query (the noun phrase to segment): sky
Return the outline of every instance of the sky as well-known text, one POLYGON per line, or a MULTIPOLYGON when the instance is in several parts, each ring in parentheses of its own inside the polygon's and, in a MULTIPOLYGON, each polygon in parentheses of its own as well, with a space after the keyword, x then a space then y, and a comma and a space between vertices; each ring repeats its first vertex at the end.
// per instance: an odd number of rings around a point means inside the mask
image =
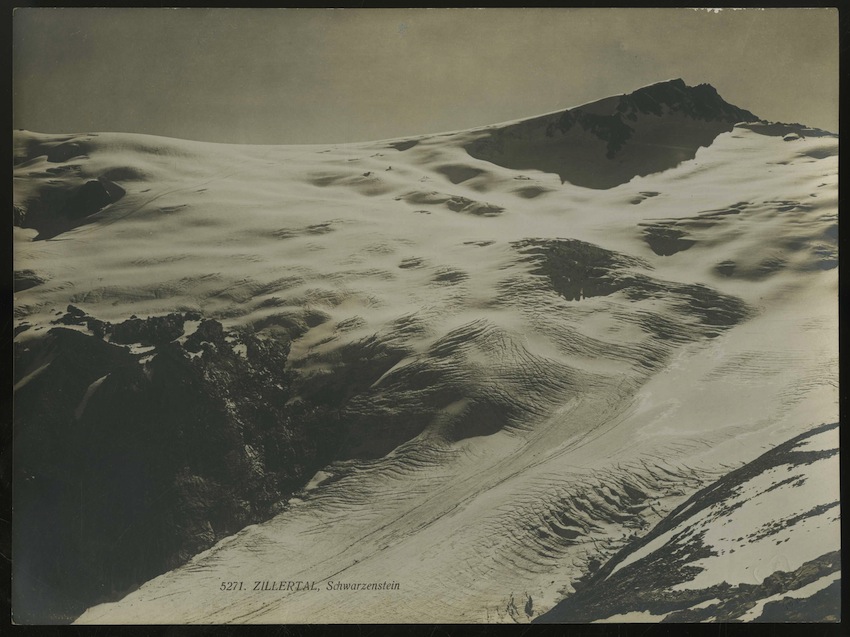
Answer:
POLYGON ((710 83, 729 102, 771 121, 796 122, 838 132, 838 12, 833 9, 760 9, 715 11, 678 9, 294 9, 18 8, 13 17, 13 127, 46 133, 135 132, 206 141, 263 144, 336 143, 382 139, 471 128, 556 111, 668 79, 681 78, 688 84, 710 83))

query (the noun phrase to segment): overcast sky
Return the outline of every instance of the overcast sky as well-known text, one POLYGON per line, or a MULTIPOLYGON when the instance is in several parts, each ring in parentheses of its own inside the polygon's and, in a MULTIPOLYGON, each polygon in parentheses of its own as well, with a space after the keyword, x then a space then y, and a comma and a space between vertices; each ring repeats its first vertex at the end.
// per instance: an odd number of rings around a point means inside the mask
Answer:
POLYGON ((834 9, 772 10, 608 9, 363 10, 227 9, 28 9, 17 9, 14 19, 14 127, 41 132, 137 132, 200 140, 248 143, 316 143, 357 141, 462 129, 558 110, 679 76, 688 84, 711 83, 726 100, 765 119, 802 123, 838 132, 838 15, 834 9))

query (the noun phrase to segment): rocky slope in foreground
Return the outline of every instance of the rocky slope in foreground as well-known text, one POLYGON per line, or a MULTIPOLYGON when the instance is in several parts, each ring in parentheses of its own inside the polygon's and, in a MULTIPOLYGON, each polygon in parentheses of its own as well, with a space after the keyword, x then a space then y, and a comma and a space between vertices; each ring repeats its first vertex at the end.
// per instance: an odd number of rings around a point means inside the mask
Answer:
POLYGON ((630 543, 605 564, 574 585, 576 592, 534 621, 545 622, 644 621, 684 622, 729 621, 783 622, 836 622, 840 620, 840 500, 835 477, 838 473, 838 424, 820 426, 780 445, 693 495, 640 539, 630 543))
POLYGON ((15 349, 18 369, 15 388, 16 450, 16 558, 27 567, 16 572, 16 593, 26 602, 17 605, 17 621, 44 620, 43 609, 49 608, 51 623, 72 620, 96 600, 118 599, 144 581, 179 565, 222 538, 278 512, 295 490, 338 454, 335 415, 324 408, 286 405, 292 397, 292 376, 284 371, 290 343, 225 332, 220 323, 191 312, 109 324, 70 306, 42 340, 15 349))

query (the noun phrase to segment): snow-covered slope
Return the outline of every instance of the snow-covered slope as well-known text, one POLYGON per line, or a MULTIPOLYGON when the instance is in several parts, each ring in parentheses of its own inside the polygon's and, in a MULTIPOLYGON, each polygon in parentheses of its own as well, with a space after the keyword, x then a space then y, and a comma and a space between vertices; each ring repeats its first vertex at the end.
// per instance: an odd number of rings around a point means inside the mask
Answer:
POLYGON ((739 621, 838 621, 840 617, 840 527, 838 475, 838 425, 822 426, 782 444, 694 495, 643 537, 629 544, 572 596, 541 617, 540 621, 739 621))
MULTIPOLYGON (((103 571, 91 573, 91 593, 67 604, 71 617, 100 600, 78 619, 81 623, 527 621, 552 608, 594 564, 601 564, 699 489, 790 438, 837 419, 837 137, 791 125, 732 125, 716 92, 683 88, 675 81, 647 93, 679 96, 657 112, 633 96, 635 129, 611 157, 588 159, 594 174, 613 174, 603 188, 580 186, 581 163, 590 151, 567 151, 575 131, 561 133, 557 145, 534 132, 555 116, 450 134, 336 146, 228 146, 116 133, 53 136, 17 133, 15 267, 19 470, 27 472, 25 502, 60 492, 39 486, 63 480, 42 459, 64 457, 41 423, 50 422, 59 440, 76 441, 87 431, 119 436, 119 469, 98 465, 65 479, 86 502, 123 501, 130 496, 145 504, 127 512, 125 529, 164 519, 145 554, 162 575, 138 568, 125 549, 106 560, 83 532, 53 557, 75 552, 104 561, 103 571), (156 439, 173 451, 152 476, 124 438, 135 440, 153 418, 171 423, 156 439), (689 139, 686 154, 639 167, 654 134, 689 139), (177 386, 191 405, 210 404, 203 417, 156 393, 177 386), (316 590, 253 590, 255 582, 315 582, 316 590), (522 134, 534 150, 514 151, 507 141, 496 157, 481 149, 522 134), (722 107, 725 115, 707 121, 700 107, 681 108, 682 97, 722 107), (97 485, 105 481, 140 485, 131 495, 120 487, 107 498, 97 485), (334 588, 335 584, 391 583, 364 591, 334 588), (205 453, 194 453, 200 440, 217 440, 205 453), (243 582, 237 590, 221 590, 222 582, 243 582)), ((67 584, 56 573, 44 605, 68 597, 67 584)), ((79 507, 64 505, 66 524, 78 524, 79 507)))

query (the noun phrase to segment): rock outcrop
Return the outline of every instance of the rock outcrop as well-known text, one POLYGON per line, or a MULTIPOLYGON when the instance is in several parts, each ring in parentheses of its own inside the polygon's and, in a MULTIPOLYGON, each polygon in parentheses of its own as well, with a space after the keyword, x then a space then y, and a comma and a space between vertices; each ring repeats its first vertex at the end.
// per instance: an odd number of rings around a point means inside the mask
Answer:
POLYGON ((225 536, 272 515, 333 455, 332 416, 303 405, 289 405, 291 376, 284 370, 289 344, 225 332, 221 324, 192 313, 128 320, 115 325, 93 318, 71 305, 44 339, 18 346, 18 375, 16 389, 16 533, 27 535, 27 542, 17 542, 17 559, 28 568, 16 571, 16 620, 51 617, 56 622, 68 621, 96 602, 118 598, 140 583, 177 566, 225 536), (197 328, 186 336, 184 326, 197 328))
POLYGON ((95 180, 90 180, 77 187, 61 186, 48 191, 47 196, 40 199, 31 200, 20 206, 16 207, 14 219, 15 224, 24 228, 32 228, 38 231, 37 240, 49 239, 80 225, 87 223, 89 218, 107 206, 121 199, 126 193, 122 187, 103 176, 95 180))
POLYGON ((604 565, 590 570, 585 578, 572 584, 577 591, 535 621, 544 622, 634 621, 699 622, 759 621, 832 622, 840 620, 840 552, 838 486, 822 478, 838 474, 838 424, 819 426, 778 446, 693 495, 644 536, 631 542, 604 565))
POLYGON ((759 121, 755 114, 726 102, 710 84, 689 87, 680 78, 641 88, 631 94, 613 97, 557 113, 491 128, 465 146, 470 156, 516 170, 534 169, 558 174, 563 182, 595 189, 606 189, 628 182, 634 177, 666 170, 694 157, 698 149, 709 145, 721 133, 731 131, 736 123, 759 121))

